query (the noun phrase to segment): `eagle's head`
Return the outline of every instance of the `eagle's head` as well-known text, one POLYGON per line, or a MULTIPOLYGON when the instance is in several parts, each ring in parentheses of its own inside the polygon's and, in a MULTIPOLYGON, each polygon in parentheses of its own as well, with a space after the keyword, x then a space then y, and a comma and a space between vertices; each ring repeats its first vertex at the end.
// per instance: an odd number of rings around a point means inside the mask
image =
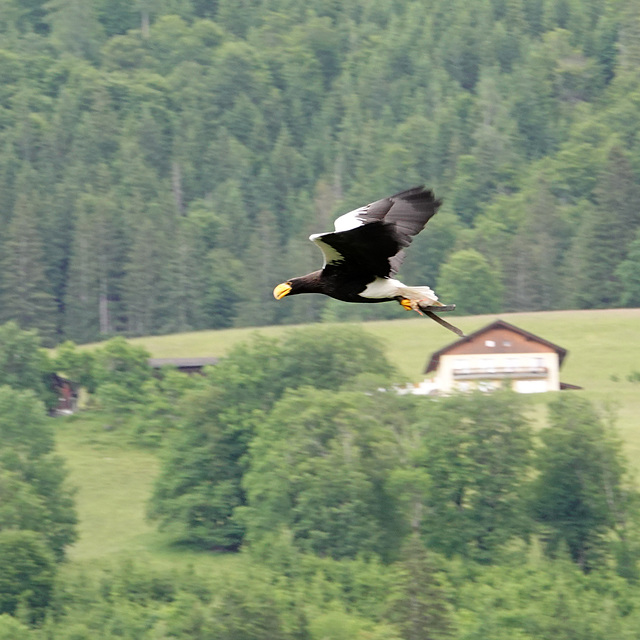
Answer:
POLYGON ((278 301, 288 295, 292 295, 304 293, 323 293, 324 289, 321 277, 321 271, 317 271, 306 275, 292 278, 276 286, 273 291, 274 296, 278 301))

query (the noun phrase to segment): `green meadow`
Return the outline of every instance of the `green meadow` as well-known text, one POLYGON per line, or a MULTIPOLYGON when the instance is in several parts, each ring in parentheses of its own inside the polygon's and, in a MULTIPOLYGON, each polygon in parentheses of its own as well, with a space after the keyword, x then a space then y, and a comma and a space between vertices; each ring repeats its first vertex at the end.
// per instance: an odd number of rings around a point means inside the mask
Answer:
POLYGON ((218 571, 225 562, 234 562, 233 556, 220 556, 172 546, 146 517, 146 505, 160 461, 157 453, 122 441, 122 434, 111 430, 100 421, 80 415, 61 419, 57 434, 58 453, 65 458, 70 482, 76 491, 75 498, 78 517, 78 540, 67 552, 71 565, 92 567, 115 558, 147 559, 155 565, 191 564, 205 567, 215 562, 218 571))
MULTIPOLYGON (((206 567, 209 563, 234 562, 229 556, 225 561, 212 555, 171 547, 164 536, 145 518, 146 504, 160 462, 157 452, 129 445, 118 432, 95 418, 80 414, 58 422, 58 451, 66 460, 71 482, 77 489, 76 497, 79 520, 79 539, 68 554, 74 563, 89 563, 120 556, 152 556, 155 562, 192 562, 206 567)), ((640 471, 640 383, 627 379, 635 371, 640 372, 640 309, 623 309, 503 314, 499 317, 565 348, 569 351, 561 373, 561 380, 584 387, 582 391, 565 392, 585 394, 615 418, 631 466, 640 471)), ((410 319, 367 323, 363 327, 382 341, 388 356, 398 369, 399 377, 415 381, 420 380, 431 353, 458 338, 430 320, 416 316, 410 319)), ((255 332, 281 339, 298 327, 279 326, 257 329, 238 329, 200 332, 132 339, 132 343, 143 346, 155 357, 200 356, 224 356, 233 345, 246 339, 255 332)), ((467 333, 477 330, 499 316, 456 317, 452 321, 467 333)), ((542 416, 548 395, 530 396, 534 416, 542 416)))
MULTIPOLYGON (((640 461, 640 382, 631 382, 626 378, 635 371, 640 372, 640 309, 616 309, 612 310, 579 310, 504 314, 463 317, 445 316, 466 333, 475 331, 499 317, 569 350, 560 375, 562 381, 582 386, 583 392, 605 408, 610 408, 617 416, 617 424, 627 445, 630 459, 640 461)), ((421 380, 431 353, 458 339, 455 335, 428 319, 413 314, 412 318, 400 320, 369 322, 362 324, 365 330, 378 337, 384 346, 388 357, 395 365, 402 376, 411 381, 421 380)), ((224 356, 231 347, 255 332, 281 339, 296 326, 274 326, 257 329, 234 329, 137 338, 130 342, 143 346, 155 357, 202 356, 224 356)))

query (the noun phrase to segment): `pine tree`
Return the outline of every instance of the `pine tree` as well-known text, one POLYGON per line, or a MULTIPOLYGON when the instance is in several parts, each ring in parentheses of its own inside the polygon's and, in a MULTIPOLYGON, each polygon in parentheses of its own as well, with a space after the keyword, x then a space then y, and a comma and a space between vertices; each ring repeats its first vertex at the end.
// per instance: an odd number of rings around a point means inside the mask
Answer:
POLYGON ((82 198, 77 205, 75 232, 71 251, 65 302, 64 334, 79 343, 95 340, 99 334, 97 283, 97 273, 93 245, 93 223, 86 198, 82 198))
POLYGON ((277 308, 273 303, 272 289, 274 285, 281 281, 277 276, 282 272, 279 264, 281 255, 278 249, 274 216, 268 211, 262 211, 245 253, 244 265, 244 271, 241 277, 241 283, 242 299, 237 311, 236 326, 255 326, 273 324, 277 308))
POLYGON ((413 532, 403 547, 401 560, 397 565, 397 585, 392 595, 390 617, 401 631, 403 640, 442 640, 454 636, 451 605, 448 601, 447 592, 438 573, 434 556, 424 545, 417 532, 413 532))
POLYGON ((618 304, 622 291, 616 270, 626 257, 627 247, 640 227, 640 187, 633 172, 628 154, 619 147, 612 147, 608 160, 595 188, 596 204, 586 215, 575 243, 574 252, 575 257, 574 272, 576 283, 576 301, 579 306, 586 308, 605 308, 618 304))
POLYGON ((200 240, 196 235, 195 225, 189 225, 188 220, 183 218, 178 221, 176 231, 167 243, 167 254, 162 258, 166 265, 165 301, 168 314, 166 330, 181 332, 197 329, 208 328, 203 310, 207 279, 204 267, 204 254, 200 240))
POLYGON ((92 341, 101 336, 109 335, 120 329, 121 295, 125 252, 127 247, 119 211, 115 208, 112 193, 86 194, 77 201, 77 223, 72 250, 65 303, 65 335, 76 342, 92 341))
POLYGON ((42 239, 39 233, 33 206, 26 195, 19 194, 12 219, 9 225, 2 263, 2 284, 0 299, 0 317, 1 321, 14 320, 24 329, 38 329, 46 344, 51 344, 56 337, 57 313, 54 299, 49 290, 45 275, 43 247, 42 239))
POLYGON ((139 217, 135 225, 133 242, 129 254, 124 279, 123 294, 129 331, 137 336, 159 332, 166 326, 175 325, 174 316, 180 313, 177 309, 166 308, 166 270, 168 247, 165 214, 159 205, 155 205, 139 217))
POLYGON ((503 259, 506 289, 505 304, 508 309, 519 310, 547 310, 566 304, 570 297, 559 284, 564 267, 563 258, 569 247, 570 235, 568 225, 564 218, 564 213, 552 193, 549 185, 543 177, 536 176, 532 185, 523 192, 523 215, 516 231, 511 240, 511 246, 505 248, 503 259))
POLYGON ((102 28, 95 15, 95 3, 82 0, 49 0, 46 5, 48 12, 48 19, 54 37, 65 50, 77 56, 93 60, 97 59, 99 46, 104 36, 102 28))
POLYGON ((628 307, 640 307, 640 228, 636 234, 636 239, 629 245, 627 257, 617 268, 615 273, 621 284, 621 304, 628 307))

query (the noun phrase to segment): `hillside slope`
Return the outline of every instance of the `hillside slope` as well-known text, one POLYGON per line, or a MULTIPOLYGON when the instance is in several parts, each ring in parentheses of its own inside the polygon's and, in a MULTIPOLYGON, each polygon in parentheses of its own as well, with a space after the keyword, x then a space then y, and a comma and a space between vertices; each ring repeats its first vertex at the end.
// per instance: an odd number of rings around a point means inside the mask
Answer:
MULTIPOLYGON (((66 458, 72 484, 78 488, 77 502, 80 519, 80 539, 70 552, 71 560, 86 562, 124 553, 150 553, 169 562, 179 557, 181 562, 196 559, 193 553, 168 547, 163 536, 145 518, 146 504, 158 466, 158 459, 153 452, 141 450, 124 442, 118 432, 105 430, 103 425, 81 415, 60 423, 58 431, 58 450, 66 458)), ((617 423, 631 465, 637 468, 640 457, 640 382, 629 381, 626 376, 640 369, 640 309, 568 311, 502 314, 501 318, 558 344, 569 351, 562 374, 562 380, 583 386, 583 391, 566 393, 584 393, 604 408, 611 407, 617 416, 617 423)), ((419 381, 431 352, 451 342, 456 337, 432 322, 418 316, 404 320, 365 323, 364 329, 381 339, 390 360, 396 365, 400 376, 419 381)), ((250 328, 189 333, 132 339, 132 343, 143 346, 155 357, 212 355, 223 356, 235 344, 247 339, 256 330, 250 328)), ((496 316, 459 317, 455 322, 468 333, 492 321, 496 316)), ((287 334, 299 328, 294 326, 263 327, 258 333, 278 339, 286 339, 287 334)), ((530 398, 536 415, 544 409, 549 393, 530 398)), ((197 562, 211 561, 197 555, 197 562)))
MULTIPOLYGON (((499 317, 566 348, 569 352, 561 374, 561 380, 583 387, 584 393, 618 411, 620 429, 636 453, 640 454, 640 383, 628 381, 627 377, 634 371, 640 371, 640 309, 616 309, 612 310, 577 310, 472 316, 456 318, 455 323, 467 333, 478 329, 499 317)), ((428 319, 415 316, 406 320, 376 321, 362 324, 363 328, 382 340, 388 357, 402 375, 413 381, 420 380, 430 354, 458 338, 428 319)), ((272 326, 259 329, 235 329, 135 338, 132 343, 143 346, 155 357, 200 356, 224 356, 231 347, 256 332, 266 336, 285 339, 288 332, 296 330, 296 326, 272 326)))

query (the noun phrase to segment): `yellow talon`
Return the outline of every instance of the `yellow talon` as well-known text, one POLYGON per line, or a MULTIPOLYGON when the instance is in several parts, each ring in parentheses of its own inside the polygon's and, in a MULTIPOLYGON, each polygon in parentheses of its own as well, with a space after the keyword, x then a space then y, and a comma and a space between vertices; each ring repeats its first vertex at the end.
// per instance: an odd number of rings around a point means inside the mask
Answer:
POLYGON ((403 298, 398 301, 404 309, 411 311, 411 310, 415 311, 421 315, 424 315, 420 308, 419 302, 414 300, 410 300, 406 298, 403 298))

